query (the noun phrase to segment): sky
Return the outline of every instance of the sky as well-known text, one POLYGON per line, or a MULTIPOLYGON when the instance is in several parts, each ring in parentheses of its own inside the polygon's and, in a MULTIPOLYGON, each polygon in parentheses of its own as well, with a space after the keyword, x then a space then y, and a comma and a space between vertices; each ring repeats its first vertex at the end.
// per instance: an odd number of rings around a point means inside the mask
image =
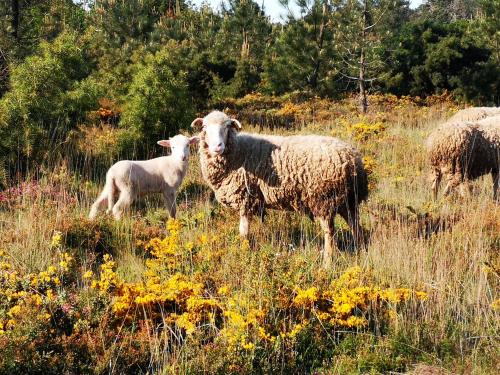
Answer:
MULTIPOLYGON (((273 20, 278 21, 287 14, 287 10, 281 6, 279 0, 255 0, 259 5, 264 3, 264 7, 267 14, 270 15, 273 20)), ((223 0, 191 0, 195 5, 199 5, 202 3, 209 3, 214 9, 218 9, 220 5, 223 0)), ((410 0, 411 6, 414 8, 420 5, 424 0, 410 0)), ((294 0, 289 0, 291 11, 298 9, 296 8, 294 0)))

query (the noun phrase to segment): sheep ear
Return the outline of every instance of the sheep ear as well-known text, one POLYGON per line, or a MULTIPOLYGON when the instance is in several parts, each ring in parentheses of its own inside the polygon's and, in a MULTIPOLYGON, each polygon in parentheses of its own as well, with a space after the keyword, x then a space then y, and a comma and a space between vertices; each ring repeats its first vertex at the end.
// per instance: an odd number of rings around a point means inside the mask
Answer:
POLYGON ((240 131, 242 129, 242 125, 241 124, 238 120, 234 119, 231 119, 231 126, 237 130, 238 131, 240 131))
POLYGON ((199 130, 203 127, 203 118, 197 118, 191 123, 191 127, 196 129, 199 130))
POLYGON ((157 144, 163 147, 171 147, 170 142, 169 140, 161 140, 157 142, 157 144))
POLYGON ((199 138, 198 136, 194 136, 189 139, 189 144, 197 144, 199 142, 199 138))

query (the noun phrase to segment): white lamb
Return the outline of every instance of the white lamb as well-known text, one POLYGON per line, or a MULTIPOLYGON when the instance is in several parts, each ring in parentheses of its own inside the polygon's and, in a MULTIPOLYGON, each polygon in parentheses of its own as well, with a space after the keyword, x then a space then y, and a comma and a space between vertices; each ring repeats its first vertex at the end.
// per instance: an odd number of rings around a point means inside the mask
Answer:
POLYGON ((94 219, 97 215, 99 208, 107 203, 107 213, 112 213, 115 219, 120 219, 124 210, 130 206, 137 197, 151 193, 163 193, 170 216, 175 218, 176 212, 175 200, 177 191, 187 171, 190 151, 188 146, 197 142, 199 137, 189 138, 183 135, 177 135, 167 140, 163 140, 156 142, 163 147, 170 147, 172 151, 171 155, 143 161, 136 161, 124 160, 116 163, 107 171, 105 187, 91 208, 89 218, 94 219), (114 199, 119 193, 119 197, 115 204, 114 199))

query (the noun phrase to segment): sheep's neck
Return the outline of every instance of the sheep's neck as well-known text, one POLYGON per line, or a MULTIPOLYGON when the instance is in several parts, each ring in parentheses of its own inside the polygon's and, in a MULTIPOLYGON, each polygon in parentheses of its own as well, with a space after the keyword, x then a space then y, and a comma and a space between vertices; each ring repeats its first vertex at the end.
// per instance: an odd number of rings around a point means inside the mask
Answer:
POLYGON ((269 177, 268 161, 271 149, 268 147, 257 138, 252 143, 242 137, 252 137, 249 134, 241 135, 234 133, 229 136, 224 154, 220 156, 211 157, 206 148, 202 150, 207 168, 207 179, 214 187, 218 188, 224 179, 239 169, 244 168, 246 172, 259 177, 261 179, 267 181, 269 177), (256 162, 255 158, 259 159, 256 162))
POLYGON ((188 165, 188 160, 183 161, 176 158, 174 158, 170 156, 169 164, 169 168, 164 169, 166 170, 170 170, 169 174, 174 175, 176 175, 181 178, 175 179, 180 182, 177 184, 180 185, 187 171, 188 165))
POLYGON ((201 160, 203 168, 202 169, 204 176, 212 186, 216 187, 216 188, 220 186, 226 177, 236 170, 243 166, 245 155, 244 150, 241 150, 237 135, 234 133, 229 135, 224 154, 215 156, 210 155, 207 144, 205 142, 200 148, 201 160))

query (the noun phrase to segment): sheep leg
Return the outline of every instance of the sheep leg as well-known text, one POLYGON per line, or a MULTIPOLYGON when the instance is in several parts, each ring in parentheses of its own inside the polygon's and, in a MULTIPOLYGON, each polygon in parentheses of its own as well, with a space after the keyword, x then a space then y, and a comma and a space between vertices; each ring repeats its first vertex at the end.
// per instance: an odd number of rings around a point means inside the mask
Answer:
POLYGON ((319 218, 320 223, 324 232, 324 244, 323 259, 322 263, 324 268, 330 268, 332 263, 334 244, 334 240, 333 236, 334 232, 334 215, 331 219, 325 218, 319 218))
POLYGON ((351 230, 354 240, 354 244, 356 248, 362 245, 364 241, 362 228, 361 228, 359 216, 359 210, 357 206, 355 207, 351 207, 349 208, 345 207, 339 210, 338 212, 347 223, 351 230))
POLYGON ((441 181, 442 176, 440 172, 436 171, 432 174, 431 178, 432 184, 432 188, 433 196, 434 200, 437 200, 439 188, 441 181))
POLYGON ((239 228, 239 232, 241 237, 245 238, 248 236, 249 230, 249 219, 248 214, 240 213, 240 219, 239 228))
POLYGON ((446 185, 444 189, 444 196, 448 196, 454 188, 460 184, 460 182, 455 178, 449 178, 446 185))
POLYGON ((100 194, 96 201, 95 201, 91 207, 91 209, 89 215, 89 219, 93 220, 96 217, 100 207, 105 204, 108 198, 107 196, 108 194, 106 188, 100 193, 100 194))
POLYGON ((115 184, 112 178, 108 178, 106 182, 106 186, 105 189, 107 193, 107 200, 108 206, 106 212, 108 214, 112 213, 113 207, 115 203, 114 200, 117 189, 115 184))
POLYGON ((166 201, 167 209, 169 212, 170 217, 175 219, 176 215, 176 209, 175 194, 172 193, 167 191, 164 191, 163 194, 166 201))
POLYGON ((497 201, 498 199, 498 192, 500 181, 500 171, 495 171, 497 172, 492 172, 493 184, 493 197, 494 201, 497 201))
POLYGON ((460 194, 462 197, 463 198, 467 198, 472 192, 472 187, 469 181, 464 181, 460 186, 460 194))
POLYGON ((131 205, 133 201, 132 193, 126 190, 122 190, 120 194, 119 198, 115 205, 113 207, 112 212, 115 219, 118 220, 122 217, 123 213, 123 211, 131 205))

